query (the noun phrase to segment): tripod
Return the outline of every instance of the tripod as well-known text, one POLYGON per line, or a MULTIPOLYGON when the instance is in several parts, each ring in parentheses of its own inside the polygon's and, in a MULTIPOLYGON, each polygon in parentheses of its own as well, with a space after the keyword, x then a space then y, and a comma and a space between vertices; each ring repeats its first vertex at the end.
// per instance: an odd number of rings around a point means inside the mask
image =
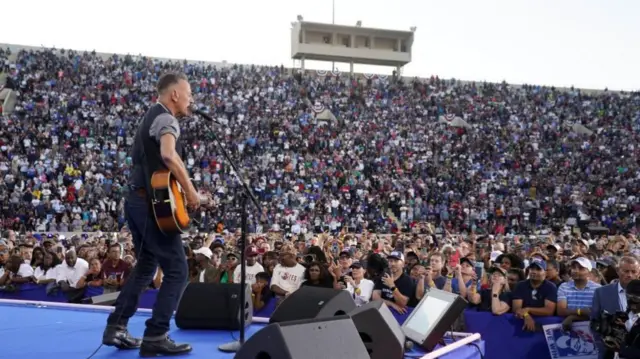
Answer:
MULTIPOLYGON (((247 201, 250 200, 255 206, 259 214, 261 209, 258 201, 252 192, 247 183, 240 178, 238 169, 228 152, 220 143, 214 133, 212 133, 214 142, 218 150, 222 154, 233 170, 233 174, 237 182, 241 185, 243 190, 238 194, 241 198, 241 225, 240 258, 241 274, 239 299, 241 306, 239 336, 239 340, 224 344, 218 347, 219 351, 230 353, 239 351, 245 341, 245 326, 246 316, 245 312, 247 308, 245 307, 246 299, 246 266, 245 255, 247 244, 247 221, 248 217, 247 208, 247 201)), ((214 123, 220 124, 207 114, 197 110, 193 112, 214 123)))

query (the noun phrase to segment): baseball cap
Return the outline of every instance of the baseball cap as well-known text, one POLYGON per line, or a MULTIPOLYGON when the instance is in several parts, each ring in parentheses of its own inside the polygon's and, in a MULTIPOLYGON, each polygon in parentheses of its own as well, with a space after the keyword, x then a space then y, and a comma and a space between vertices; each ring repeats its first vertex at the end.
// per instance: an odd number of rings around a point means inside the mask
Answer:
POLYGON ((536 257, 535 257, 531 259, 531 260, 529 267, 537 266, 539 268, 543 270, 546 270, 547 268, 546 260, 545 262, 543 259, 536 257))
POLYGON ((246 256, 251 257, 256 256, 260 254, 258 249, 255 245, 251 245, 246 248, 245 253, 246 256))
POLYGON ((349 258, 353 257, 352 256, 349 250, 344 250, 340 252, 339 257, 341 257, 345 256, 349 258))
POLYGON ((462 257, 461 259, 460 257, 460 264, 462 264, 464 262, 468 263, 469 265, 473 267, 475 266, 475 262, 470 259, 471 258, 466 257, 462 257))
POLYGON ((591 262, 587 259, 583 257, 579 257, 574 259, 570 262, 572 263, 570 264, 577 263, 582 267, 590 271, 593 269, 591 262))
POLYGON ((487 271, 488 274, 493 274, 494 272, 498 272, 502 274, 504 276, 506 276, 506 271, 502 268, 500 266, 494 265, 495 266, 491 266, 487 271))
POLYGON ((404 256, 402 252, 398 251, 393 251, 387 256, 388 260, 390 258, 396 259, 402 261, 404 261, 404 256))
POLYGON ((359 262, 355 262, 351 264, 349 268, 353 269, 356 268, 363 268, 363 265, 359 262))
POLYGON ((209 259, 211 259, 213 255, 213 253, 210 248, 206 247, 202 247, 193 251, 194 254, 201 254, 208 258, 209 259))
POLYGON ((616 265, 616 260, 610 257, 604 257, 597 260, 596 263, 606 267, 615 267, 616 265))
POLYGON ((561 247, 557 244, 550 244, 546 246, 546 249, 549 250, 555 250, 556 252, 560 251, 561 247))
POLYGON ((492 251, 490 255, 490 260, 491 262, 495 262, 498 257, 503 254, 503 252, 498 250, 494 251, 492 251))

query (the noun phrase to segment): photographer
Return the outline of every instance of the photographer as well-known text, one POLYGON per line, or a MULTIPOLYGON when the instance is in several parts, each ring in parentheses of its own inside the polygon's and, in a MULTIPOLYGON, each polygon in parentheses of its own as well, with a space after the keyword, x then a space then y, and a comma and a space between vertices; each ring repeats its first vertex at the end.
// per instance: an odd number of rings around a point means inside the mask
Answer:
POLYGON ((626 293, 629 318, 625 323, 625 326, 627 333, 624 340, 616 350, 619 354, 619 359, 640 359, 640 326, 638 320, 640 312, 640 280, 632 280, 627 286, 626 293))
MULTIPOLYGON (((627 300, 626 293, 628 286, 632 281, 637 280, 640 274, 640 264, 636 258, 631 256, 623 256, 620 260, 618 268, 619 281, 596 289, 594 293, 593 301, 591 309, 591 313, 592 321, 600 320, 601 315, 605 312, 610 313, 623 312, 627 312, 627 300)), ((599 359, 606 359, 613 358, 614 350, 606 346, 598 339, 599 359)))

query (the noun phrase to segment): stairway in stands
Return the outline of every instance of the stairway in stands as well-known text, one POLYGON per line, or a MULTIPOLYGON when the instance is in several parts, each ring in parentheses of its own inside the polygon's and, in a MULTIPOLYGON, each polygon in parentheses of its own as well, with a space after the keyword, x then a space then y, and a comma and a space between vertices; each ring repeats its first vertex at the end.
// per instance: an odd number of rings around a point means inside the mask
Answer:
POLYGON ((398 228, 402 228, 402 224, 401 222, 393 212, 391 209, 387 209, 387 211, 386 213, 389 218, 396 223, 396 224, 398 228))

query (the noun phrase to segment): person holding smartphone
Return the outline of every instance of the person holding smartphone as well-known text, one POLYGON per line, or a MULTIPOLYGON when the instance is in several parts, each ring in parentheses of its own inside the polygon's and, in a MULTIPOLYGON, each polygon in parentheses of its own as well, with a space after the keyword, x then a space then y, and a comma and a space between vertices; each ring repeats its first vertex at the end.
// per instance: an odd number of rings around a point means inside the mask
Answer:
POLYGON ((369 302, 372 296, 375 286, 374 282, 368 279, 364 278, 365 270, 359 262, 356 262, 350 265, 351 275, 344 276, 344 281, 346 284, 346 290, 351 294, 357 306, 365 304, 369 302))
POLYGON ((397 251, 392 251, 387 257, 389 264, 389 270, 385 272, 381 278, 377 278, 374 283, 374 290, 372 296, 372 300, 383 299, 388 306, 396 311, 400 314, 405 314, 407 306, 416 303, 416 284, 404 271, 404 254, 397 251))

